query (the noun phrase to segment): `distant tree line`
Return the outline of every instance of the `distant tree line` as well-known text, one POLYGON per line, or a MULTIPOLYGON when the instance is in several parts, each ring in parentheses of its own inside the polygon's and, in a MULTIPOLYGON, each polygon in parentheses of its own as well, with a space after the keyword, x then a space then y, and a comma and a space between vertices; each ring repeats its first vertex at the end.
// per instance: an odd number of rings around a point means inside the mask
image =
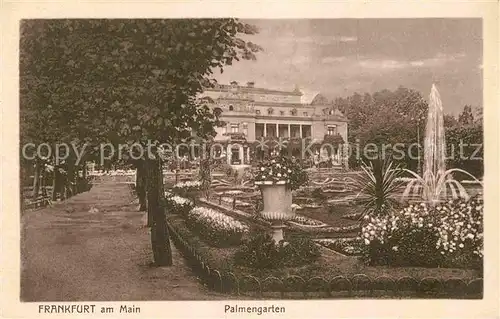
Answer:
MULTIPOLYGON (((413 143, 419 143, 423 147, 428 107, 427 102, 418 91, 404 87, 400 87, 394 91, 386 90, 379 91, 372 94, 366 93, 362 95, 358 93, 331 101, 332 106, 338 109, 348 118, 348 141, 351 145, 359 145, 360 150, 369 143, 377 145, 380 150, 382 145, 394 145, 399 142, 407 146, 402 148, 406 153, 411 155, 395 161, 403 167, 418 171, 417 149, 408 147, 413 143)), ((472 106, 466 105, 461 113, 457 117, 447 114, 443 117, 446 133, 447 154, 450 158, 454 147, 455 157, 447 159, 447 165, 450 169, 455 167, 465 169, 477 177, 481 177, 483 172, 482 146, 477 154, 473 154, 477 147, 472 145, 479 145, 483 143, 482 109, 473 110, 472 106), (460 140, 464 144, 468 144, 460 158, 459 152, 460 140)), ((367 160, 363 156, 357 157, 355 152, 351 152, 349 163, 351 168, 357 168, 362 160, 367 160)), ((421 163, 423 158, 423 148, 420 151, 421 163)), ((391 149, 387 149, 386 154, 391 155, 391 149)))

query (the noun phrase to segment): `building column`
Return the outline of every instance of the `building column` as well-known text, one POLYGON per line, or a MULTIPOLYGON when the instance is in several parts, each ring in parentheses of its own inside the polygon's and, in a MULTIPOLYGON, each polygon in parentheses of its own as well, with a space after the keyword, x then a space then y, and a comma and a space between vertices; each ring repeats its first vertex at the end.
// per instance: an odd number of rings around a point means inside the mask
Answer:
POLYGON ((239 157, 242 165, 243 163, 244 165, 244 154, 243 147, 244 146, 240 145, 239 150, 239 157))
POLYGON ((276 137, 279 137, 279 126, 277 122, 276 125, 276 137))
POLYGON ((349 170, 349 160, 348 153, 349 155, 348 144, 346 143, 345 142, 342 146, 342 152, 341 156, 344 166, 344 168, 346 171, 349 170))
POLYGON ((290 124, 288 124, 288 138, 291 138, 291 131, 290 124))
POLYGON ((300 138, 303 138, 302 124, 299 125, 300 131, 300 138))
POLYGON ((267 137, 267 123, 264 123, 264 137, 267 137))
POLYGON ((250 164, 250 147, 247 146, 246 152, 247 164, 250 164))
POLYGON ((227 164, 231 164, 231 160, 232 154, 231 145, 230 143, 227 147, 226 156, 227 160, 227 164))

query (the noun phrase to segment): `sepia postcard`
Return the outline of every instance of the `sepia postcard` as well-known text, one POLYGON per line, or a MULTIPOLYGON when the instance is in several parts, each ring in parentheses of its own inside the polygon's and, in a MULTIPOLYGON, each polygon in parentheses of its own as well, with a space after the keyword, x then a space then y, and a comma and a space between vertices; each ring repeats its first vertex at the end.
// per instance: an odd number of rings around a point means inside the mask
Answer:
POLYGON ((498 272, 498 2, 448 1, 242 2, 82 2, 68 3, 7 1, 2 6, 2 163, 2 318, 23 318, 56 316, 174 318, 243 318, 250 317, 295 318, 408 317, 431 318, 499 318, 498 272))

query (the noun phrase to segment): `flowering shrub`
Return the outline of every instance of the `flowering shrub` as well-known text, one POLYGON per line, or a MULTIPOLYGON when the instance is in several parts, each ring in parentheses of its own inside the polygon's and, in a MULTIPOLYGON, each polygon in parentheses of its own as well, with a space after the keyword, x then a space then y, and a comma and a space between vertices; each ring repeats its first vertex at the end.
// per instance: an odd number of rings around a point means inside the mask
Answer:
POLYGON ((186 198, 166 192, 165 193, 165 200, 168 206, 171 207, 172 211, 176 213, 182 214, 186 214, 193 208, 194 204, 192 201, 186 198))
POLYGON ((283 156, 281 157, 274 158, 269 161, 260 164, 254 178, 255 182, 285 182, 285 183, 289 189, 294 190, 307 183, 307 174, 298 161, 294 158, 288 158, 283 156))
POLYGON ((366 245, 365 258, 369 264, 383 264, 404 266, 453 267, 481 268, 483 253, 483 207, 482 198, 476 197, 468 201, 462 200, 451 201, 434 207, 429 207, 424 203, 417 205, 411 205, 400 211, 395 211, 385 216, 367 218, 368 222, 362 229, 362 236, 366 245))
POLYGON ((194 207, 187 215, 186 221, 188 226, 189 227, 207 240, 209 244, 219 247, 231 246, 240 244, 244 234, 248 233, 249 229, 248 226, 238 221, 231 217, 212 209, 204 207, 194 207))

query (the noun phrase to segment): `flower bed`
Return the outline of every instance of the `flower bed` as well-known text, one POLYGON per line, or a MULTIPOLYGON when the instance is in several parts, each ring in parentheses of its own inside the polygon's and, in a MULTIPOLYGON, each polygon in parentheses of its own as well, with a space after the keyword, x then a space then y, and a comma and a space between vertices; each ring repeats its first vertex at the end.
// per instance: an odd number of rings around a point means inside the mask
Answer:
POLYGON ((198 191, 199 190, 201 186, 201 182, 199 181, 187 181, 183 182, 180 182, 176 184, 172 187, 172 191, 178 194, 184 194, 198 191))
POLYGON ((249 231, 249 227, 239 221, 216 210, 204 207, 196 207, 187 213, 186 219, 187 225, 205 239, 212 245, 219 247, 224 247, 237 245, 241 243, 243 235, 247 234, 249 231))
POLYGON ((239 195, 244 193, 243 191, 239 190, 229 190, 222 193, 224 195, 239 195))
POLYGON ((345 255, 350 256, 361 255, 364 250, 364 246, 363 241, 361 237, 356 237, 352 238, 334 238, 318 239, 314 241, 325 247, 333 250, 345 255))
POLYGON ((300 226, 319 227, 323 227, 328 225, 320 221, 303 216, 299 215, 297 215, 289 222, 296 224, 300 226))
POLYGON ((250 203, 244 202, 240 200, 229 197, 221 197, 220 199, 222 203, 232 206, 235 201, 235 206, 238 207, 250 207, 251 205, 250 203))
POLYGON ((404 265, 434 267, 461 267, 482 269, 483 249, 483 203, 481 197, 475 197, 468 201, 460 200, 451 201, 430 208, 425 204, 411 205, 400 211, 393 212, 383 217, 371 217, 363 228, 362 232, 366 247, 366 259, 369 264, 404 265))
POLYGON ((352 213, 345 214, 341 217, 348 219, 355 220, 355 221, 360 220, 363 214, 360 212, 354 212, 352 213))
POLYGON ((332 227, 328 227, 322 228, 322 231, 326 232, 343 233, 347 233, 359 230, 361 229, 361 226, 359 225, 349 225, 351 226, 332 227))

